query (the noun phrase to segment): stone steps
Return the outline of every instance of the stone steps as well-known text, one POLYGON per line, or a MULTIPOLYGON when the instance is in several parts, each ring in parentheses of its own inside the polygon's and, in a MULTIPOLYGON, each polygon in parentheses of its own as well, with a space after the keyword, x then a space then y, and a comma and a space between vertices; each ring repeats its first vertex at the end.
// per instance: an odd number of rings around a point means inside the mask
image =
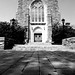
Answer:
POLYGON ((13 50, 17 50, 26 51, 41 51, 39 50, 46 51, 57 51, 66 50, 65 46, 59 45, 52 45, 49 43, 28 43, 30 44, 20 45, 15 45, 13 48, 13 50))

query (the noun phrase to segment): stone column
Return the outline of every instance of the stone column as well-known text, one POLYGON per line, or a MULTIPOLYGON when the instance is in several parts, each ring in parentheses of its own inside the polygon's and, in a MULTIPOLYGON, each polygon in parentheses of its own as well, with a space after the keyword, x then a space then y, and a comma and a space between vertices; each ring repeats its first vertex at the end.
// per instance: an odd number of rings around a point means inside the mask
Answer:
POLYGON ((47 24, 48 28, 47 26, 48 30, 47 29, 48 34, 47 32, 48 37, 47 42, 52 43, 52 26, 51 19, 52 21, 51 16, 51 14, 47 14, 47 20, 48 26, 47 24))
POLYGON ((48 26, 48 42, 51 43, 52 43, 52 26, 48 26))

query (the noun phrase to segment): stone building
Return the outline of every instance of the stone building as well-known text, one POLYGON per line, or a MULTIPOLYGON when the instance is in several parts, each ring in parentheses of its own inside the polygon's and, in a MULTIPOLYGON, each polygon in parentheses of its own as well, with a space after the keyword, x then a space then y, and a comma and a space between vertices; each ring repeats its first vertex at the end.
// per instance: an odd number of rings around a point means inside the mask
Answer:
POLYGON ((56 23, 60 21, 60 15, 59 11, 58 2, 57 0, 18 0, 18 9, 16 14, 16 18, 21 26, 25 27, 26 29, 27 27, 27 37, 28 35, 29 42, 43 42, 43 43, 47 42, 51 42, 52 40, 52 36, 51 38, 52 34, 52 27, 53 23, 56 23))

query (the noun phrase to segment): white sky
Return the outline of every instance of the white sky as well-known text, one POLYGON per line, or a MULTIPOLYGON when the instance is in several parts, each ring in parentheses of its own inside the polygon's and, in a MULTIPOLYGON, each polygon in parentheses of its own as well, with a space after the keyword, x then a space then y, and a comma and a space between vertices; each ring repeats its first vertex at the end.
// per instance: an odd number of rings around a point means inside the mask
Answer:
MULTIPOLYGON (((18 5, 18 0, 0 0, 0 21, 8 21, 9 23, 10 19, 15 18, 18 5)), ((64 18, 65 18, 66 22, 70 22, 70 23, 75 25, 75 0, 58 0, 59 6, 59 10, 61 14, 61 19, 64 18)))

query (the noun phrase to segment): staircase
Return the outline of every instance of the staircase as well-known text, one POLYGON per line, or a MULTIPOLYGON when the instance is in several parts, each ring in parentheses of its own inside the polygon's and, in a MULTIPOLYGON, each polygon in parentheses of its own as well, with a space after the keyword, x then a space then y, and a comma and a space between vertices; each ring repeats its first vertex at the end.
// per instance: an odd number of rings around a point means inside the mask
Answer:
POLYGON ((66 50, 65 46, 59 45, 51 45, 51 43, 41 43, 35 42, 37 43, 30 43, 23 45, 15 45, 12 50, 15 50, 20 51, 18 50, 23 51, 59 51, 64 50, 62 51, 66 50))

